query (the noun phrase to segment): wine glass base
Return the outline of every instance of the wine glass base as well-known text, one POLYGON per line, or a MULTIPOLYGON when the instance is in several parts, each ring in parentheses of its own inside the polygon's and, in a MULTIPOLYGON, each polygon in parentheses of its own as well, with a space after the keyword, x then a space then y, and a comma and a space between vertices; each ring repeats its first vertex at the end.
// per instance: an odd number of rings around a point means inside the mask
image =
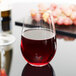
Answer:
POLYGON ((48 65, 50 63, 44 63, 46 64, 39 65, 28 63, 30 65, 36 67, 42 67, 48 65))

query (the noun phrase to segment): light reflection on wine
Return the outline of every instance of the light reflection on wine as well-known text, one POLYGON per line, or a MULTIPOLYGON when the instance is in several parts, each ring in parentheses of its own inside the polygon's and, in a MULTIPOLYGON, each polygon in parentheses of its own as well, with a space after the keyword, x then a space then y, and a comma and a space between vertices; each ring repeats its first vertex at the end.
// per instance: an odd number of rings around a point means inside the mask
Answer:
POLYGON ((47 65, 42 67, 35 67, 28 64, 27 63, 22 72, 22 75, 20 76, 56 76, 54 70, 50 64, 47 65))

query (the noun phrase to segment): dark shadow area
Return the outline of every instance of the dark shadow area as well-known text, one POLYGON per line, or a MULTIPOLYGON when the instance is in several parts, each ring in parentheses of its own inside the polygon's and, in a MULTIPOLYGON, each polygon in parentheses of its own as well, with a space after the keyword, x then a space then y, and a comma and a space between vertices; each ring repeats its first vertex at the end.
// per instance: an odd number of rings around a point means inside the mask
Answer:
POLYGON ((24 68, 22 72, 22 75, 20 76, 55 76, 55 73, 51 65, 49 64, 45 66, 41 67, 35 67, 28 64, 24 67, 24 68))

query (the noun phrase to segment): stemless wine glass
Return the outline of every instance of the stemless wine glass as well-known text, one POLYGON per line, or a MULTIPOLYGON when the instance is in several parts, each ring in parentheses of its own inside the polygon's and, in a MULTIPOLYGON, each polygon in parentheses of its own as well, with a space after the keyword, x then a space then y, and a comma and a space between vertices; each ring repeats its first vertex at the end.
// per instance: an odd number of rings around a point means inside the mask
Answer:
POLYGON ((50 14, 48 21, 49 19, 49 24, 44 22, 43 20, 39 21, 38 22, 32 19, 31 20, 26 18, 24 21, 23 28, 22 27, 21 42, 21 50, 24 57, 26 61, 30 64, 34 66, 41 67, 39 66, 43 66, 47 64, 51 61, 55 54, 56 50, 56 39, 55 28, 53 20, 53 18, 50 14))

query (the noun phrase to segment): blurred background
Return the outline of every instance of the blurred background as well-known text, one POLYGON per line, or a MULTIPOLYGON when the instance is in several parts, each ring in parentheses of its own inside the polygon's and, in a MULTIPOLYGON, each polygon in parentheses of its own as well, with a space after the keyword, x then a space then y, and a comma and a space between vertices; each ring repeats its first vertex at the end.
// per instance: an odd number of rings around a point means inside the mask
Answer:
POLYGON ((48 2, 52 2, 61 3, 65 3, 70 4, 71 3, 75 4, 76 2, 76 0, 9 0, 7 1, 12 3, 23 2, 46 2, 44 3, 48 2))

